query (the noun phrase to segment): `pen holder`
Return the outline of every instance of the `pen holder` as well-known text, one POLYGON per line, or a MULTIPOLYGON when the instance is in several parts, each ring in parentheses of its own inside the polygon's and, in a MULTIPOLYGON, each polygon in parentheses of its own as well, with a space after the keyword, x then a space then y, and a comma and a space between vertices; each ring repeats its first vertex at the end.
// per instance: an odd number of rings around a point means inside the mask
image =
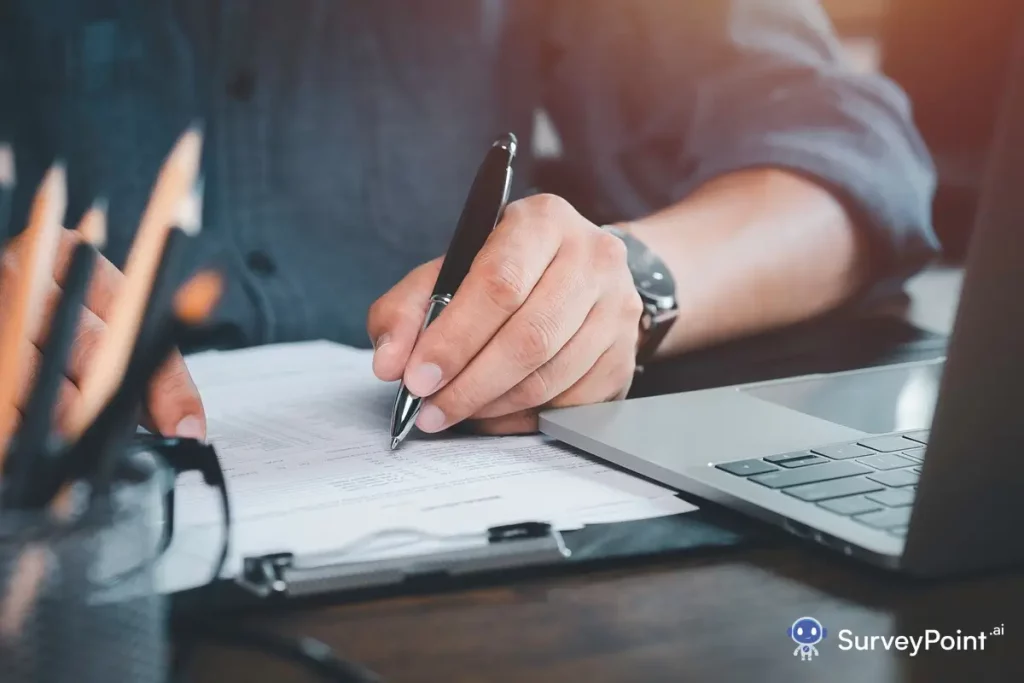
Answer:
POLYGON ((0 680, 4 683, 163 683, 166 675, 166 609, 155 585, 155 563, 159 554, 163 477, 155 459, 147 454, 136 454, 130 479, 120 478, 106 495, 89 500, 82 490, 72 490, 64 501, 73 511, 60 520, 53 513, 8 511, 0 512, 0 680))

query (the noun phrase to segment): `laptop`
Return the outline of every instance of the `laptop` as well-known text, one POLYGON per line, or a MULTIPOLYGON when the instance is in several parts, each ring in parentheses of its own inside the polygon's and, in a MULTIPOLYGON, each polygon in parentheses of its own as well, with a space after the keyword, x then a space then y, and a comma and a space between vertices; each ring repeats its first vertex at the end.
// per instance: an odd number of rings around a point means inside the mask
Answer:
POLYGON ((677 489, 773 523, 802 538, 879 566, 922 576, 942 576, 1024 564, 1024 110, 1024 30, 1019 35, 967 260, 961 297, 946 359, 720 388, 551 411, 541 415, 540 431, 610 462, 677 489))

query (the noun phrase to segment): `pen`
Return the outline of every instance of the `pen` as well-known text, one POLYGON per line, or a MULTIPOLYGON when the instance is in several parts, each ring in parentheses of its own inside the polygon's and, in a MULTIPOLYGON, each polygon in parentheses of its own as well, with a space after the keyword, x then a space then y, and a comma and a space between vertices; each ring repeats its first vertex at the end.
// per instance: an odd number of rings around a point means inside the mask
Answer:
MULTIPOLYGON (((508 199, 512 175, 512 163, 515 157, 517 142, 514 134, 508 133, 495 141, 478 170, 471 187, 432 293, 423 328, 429 326, 448 305, 467 274, 473 261, 500 219, 508 199)), ((395 449, 406 437, 414 424, 422 403, 422 397, 413 396, 402 382, 397 395, 391 422, 391 450, 395 449)))

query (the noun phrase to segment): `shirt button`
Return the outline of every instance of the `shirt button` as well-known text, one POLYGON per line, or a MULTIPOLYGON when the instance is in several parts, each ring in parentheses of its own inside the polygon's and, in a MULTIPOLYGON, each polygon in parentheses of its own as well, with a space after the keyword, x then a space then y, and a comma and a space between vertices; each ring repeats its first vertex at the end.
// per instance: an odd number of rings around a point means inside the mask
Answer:
POLYGON ((251 99, 255 90, 255 78, 254 73, 244 70, 237 73, 227 84, 227 91, 230 96, 236 100, 241 101, 247 101, 251 99))
POLYGON ((257 250, 249 253, 246 258, 246 262, 251 271, 260 276, 271 276, 276 270, 276 266, 269 256, 263 250, 257 250))

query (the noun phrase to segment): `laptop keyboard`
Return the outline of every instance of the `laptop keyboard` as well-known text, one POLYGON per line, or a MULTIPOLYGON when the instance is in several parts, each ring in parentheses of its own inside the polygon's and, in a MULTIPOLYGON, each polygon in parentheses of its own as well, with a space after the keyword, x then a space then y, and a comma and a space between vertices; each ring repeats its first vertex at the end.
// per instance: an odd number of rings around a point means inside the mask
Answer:
POLYGON ((715 465, 718 469, 809 503, 815 504, 831 512, 849 517, 862 524, 898 536, 905 536, 928 437, 928 429, 909 433, 866 438, 852 443, 834 444, 804 451, 715 465))

